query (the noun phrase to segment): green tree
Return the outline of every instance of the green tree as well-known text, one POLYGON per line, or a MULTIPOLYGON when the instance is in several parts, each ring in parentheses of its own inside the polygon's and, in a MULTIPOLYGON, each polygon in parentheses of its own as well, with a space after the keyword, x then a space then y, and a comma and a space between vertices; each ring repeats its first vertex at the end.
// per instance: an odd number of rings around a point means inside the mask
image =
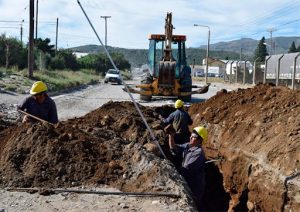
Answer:
MULTIPOLYGON (((90 54, 86 56, 79 58, 78 61, 79 63, 81 68, 91 69, 95 69, 98 73, 102 73, 104 76, 104 74, 108 69, 113 68, 113 67, 111 63, 105 54, 101 53, 97 54, 90 54)), ((121 70, 130 69, 131 66, 129 62, 124 58, 123 54, 119 53, 112 53, 111 56, 117 68, 121 70)))
POLYGON ((75 70, 79 69, 79 64, 76 57, 74 53, 70 50, 69 50, 62 49, 58 51, 57 54, 58 57, 63 59, 65 68, 73 70, 75 70))
POLYGON ((51 40, 48 38, 47 38, 43 40, 42 38, 39 38, 34 40, 35 46, 38 49, 44 52, 45 53, 47 53, 50 54, 53 58, 55 53, 54 45, 50 45, 51 40))
POLYGON ((64 61, 65 62, 63 58, 58 56, 58 55, 52 58, 51 59, 48 66, 49 69, 54 70, 58 69, 60 70, 65 69, 65 65, 64 61))
POLYGON ((8 68, 12 66, 17 66, 20 68, 25 68, 27 59, 26 54, 26 49, 23 48, 21 42, 19 41, 15 38, 8 37, 7 38, 5 34, 0 35, 0 66, 4 66, 4 67, 8 68))
POLYGON ((265 43, 265 37, 262 37, 262 38, 259 42, 254 54, 254 59, 261 58, 257 60, 260 62, 263 62, 264 61, 266 56, 268 55, 267 50, 265 43))
POLYGON ((300 44, 297 48, 297 52, 300 52, 300 44))
MULTIPOLYGON (((130 69, 131 66, 129 62, 125 59, 123 54, 119 53, 112 53, 111 56, 114 61, 116 66, 117 66, 117 68, 122 70, 129 69, 130 69)), ((110 62, 108 63, 110 64, 109 68, 113 68, 110 62)))
POLYGON ((293 53, 297 52, 297 49, 294 41, 293 41, 288 51, 288 53, 293 53))

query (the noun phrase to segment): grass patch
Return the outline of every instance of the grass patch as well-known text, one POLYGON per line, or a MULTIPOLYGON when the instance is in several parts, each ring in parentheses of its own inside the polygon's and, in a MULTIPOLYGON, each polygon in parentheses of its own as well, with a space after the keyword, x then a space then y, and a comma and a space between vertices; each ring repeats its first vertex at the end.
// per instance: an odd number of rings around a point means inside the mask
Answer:
POLYGON ((10 85, 6 85, 4 88, 4 90, 11 91, 11 92, 15 92, 17 90, 18 86, 13 84, 8 84, 10 85))
POLYGON ((28 69, 20 70, 16 68, 6 69, 0 67, 0 75, 1 87, 6 90, 21 93, 28 92, 32 84, 36 81, 42 81, 46 83, 49 91, 58 91, 64 89, 75 87, 82 85, 93 84, 99 82, 100 78, 99 74, 98 74, 93 70, 84 69, 77 71, 66 70, 42 71, 33 71, 33 79, 28 78, 28 69), (16 75, 19 77, 11 77, 11 75, 16 75))
POLYGON ((34 75, 34 79, 42 81, 46 83, 50 91, 56 91, 81 85, 94 84, 98 82, 100 78, 99 77, 99 76, 95 71, 91 70, 74 71, 64 70, 57 70, 53 71, 43 71, 35 72, 34 75))

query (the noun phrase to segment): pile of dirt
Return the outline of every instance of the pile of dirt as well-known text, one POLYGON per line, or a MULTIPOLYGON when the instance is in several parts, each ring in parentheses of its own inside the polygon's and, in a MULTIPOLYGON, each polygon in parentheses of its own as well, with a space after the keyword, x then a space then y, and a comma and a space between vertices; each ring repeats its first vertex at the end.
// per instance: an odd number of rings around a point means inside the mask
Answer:
POLYGON ((206 124, 209 128, 209 140, 205 147, 207 158, 223 158, 217 165, 223 177, 223 184, 226 192, 230 195, 231 199, 229 209, 239 210, 272 211, 287 210, 300 211, 300 141, 300 91, 294 91, 284 87, 277 87, 262 84, 248 89, 240 89, 236 91, 228 92, 224 89, 204 103, 198 104, 194 104, 189 108, 189 112, 192 116, 194 120, 194 126, 201 124, 206 124))
MULTIPOLYGON (((126 102, 110 102, 83 117, 69 120, 61 123, 56 127, 41 124, 13 126, 0 130, 0 186, 5 187, 9 186, 18 187, 43 187, 47 188, 68 187, 83 185, 108 185, 124 191, 161 191, 179 193, 183 198, 182 207, 189 205, 189 191, 183 178, 179 176, 174 167, 169 161, 162 158, 157 148, 152 141, 142 121, 132 103, 126 102)), ((231 92, 221 91, 204 103, 192 104, 189 110, 194 122, 191 128, 205 123, 209 129, 209 140, 205 145, 207 159, 222 159, 216 162, 207 164, 207 188, 205 196, 206 209, 224 210, 251 211, 274 211, 285 210, 300 211, 300 161, 300 91, 293 91, 284 87, 276 87, 269 85, 258 85, 253 88, 236 90, 231 92)), ((169 152, 166 142, 166 136, 159 121, 159 114, 165 117, 175 109, 168 107, 151 108, 139 106, 167 156, 169 152)))
MULTIPOLYGON (((71 187, 85 185, 94 186, 107 185, 128 192, 165 192, 179 194, 183 197, 181 206, 189 208, 191 199, 189 191, 183 179, 176 171, 170 161, 163 159, 158 149, 151 140, 148 132, 132 103, 128 102, 110 102, 81 118, 77 118, 62 122, 56 127, 39 123, 33 125, 29 124, 10 127, 0 132, 0 186, 5 187, 35 187, 52 188, 71 187)), ((166 152, 168 152, 165 142, 166 138, 159 120, 157 111, 162 109, 152 109, 140 106, 143 113, 159 142, 166 152)), ((161 112, 169 113, 170 107, 161 112)))

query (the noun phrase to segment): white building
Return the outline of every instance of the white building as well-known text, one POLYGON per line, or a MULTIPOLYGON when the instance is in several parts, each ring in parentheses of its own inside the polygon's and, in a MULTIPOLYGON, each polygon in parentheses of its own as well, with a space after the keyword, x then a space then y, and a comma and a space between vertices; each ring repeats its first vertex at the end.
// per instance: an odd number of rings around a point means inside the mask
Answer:
MULTIPOLYGON (((237 68, 237 67, 241 67, 241 70, 244 70, 244 67, 245 61, 241 61, 227 60, 222 60, 222 63, 223 61, 226 67, 226 74, 229 75, 230 73, 230 68, 232 65, 232 74, 234 74, 237 68)), ((249 70, 249 73, 252 73, 253 69, 253 66, 251 62, 250 61, 246 61, 246 69, 249 70)))
POLYGON ((80 58, 84 56, 86 56, 90 53, 76 52, 72 52, 75 54, 76 58, 80 58))

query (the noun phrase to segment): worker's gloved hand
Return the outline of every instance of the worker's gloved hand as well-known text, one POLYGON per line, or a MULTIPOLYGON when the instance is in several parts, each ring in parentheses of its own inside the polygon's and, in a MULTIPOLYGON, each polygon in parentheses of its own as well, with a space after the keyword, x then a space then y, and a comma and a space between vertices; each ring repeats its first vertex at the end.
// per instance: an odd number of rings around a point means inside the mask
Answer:
POLYGON ((29 117, 26 115, 23 117, 22 123, 26 123, 30 121, 29 117))

